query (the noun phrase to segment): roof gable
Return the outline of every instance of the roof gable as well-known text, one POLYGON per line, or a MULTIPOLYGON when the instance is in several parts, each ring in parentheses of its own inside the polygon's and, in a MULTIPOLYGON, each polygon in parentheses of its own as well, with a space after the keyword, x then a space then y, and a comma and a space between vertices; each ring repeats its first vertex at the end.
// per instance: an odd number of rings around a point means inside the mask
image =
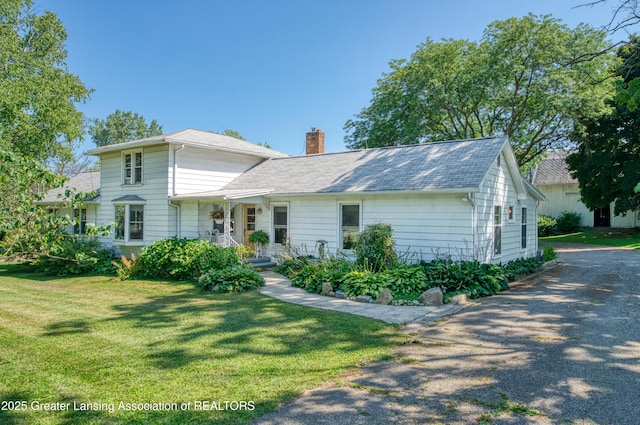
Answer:
POLYGON ((567 184, 576 184, 578 183, 577 179, 573 178, 567 168, 566 157, 570 152, 564 151, 550 151, 544 159, 538 165, 535 172, 532 183, 536 185, 567 184))
POLYGON ((252 168, 226 186, 224 190, 237 190, 260 189, 269 190, 272 194, 341 193, 405 191, 457 192, 478 190, 493 161, 508 142, 504 136, 478 139, 438 142, 416 145, 349 151, 338 153, 271 159, 252 168))
POLYGON ((92 201, 99 196, 100 182, 100 171, 91 171, 77 174, 77 175, 71 178, 61 187, 52 189, 47 192, 44 198, 37 203, 43 203, 50 204, 61 203, 65 193, 66 189, 74 189, 80 193, 90 193, 95 191, 98 193, 93 198, 85 199, 85 201, 92 201))
POLYGON ((117 151, 167 143, 192 146, 207 149, 231 152, 266 158, 272 158, 287 157, 288 155, 271 149, 229 136, 212 132, 193 129, 187 129, 181 131, 159 136, 136 140, 124 143, 105 146, 90 150, 86 153, 92 155, 99 155, 103 153, 117 151))

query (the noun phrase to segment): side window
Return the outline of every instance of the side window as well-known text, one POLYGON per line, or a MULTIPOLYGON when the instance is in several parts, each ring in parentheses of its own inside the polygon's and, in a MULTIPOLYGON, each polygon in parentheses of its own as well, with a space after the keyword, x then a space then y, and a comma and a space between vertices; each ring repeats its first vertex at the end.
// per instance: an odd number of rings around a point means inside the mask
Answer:
POLYGON ((340 204, 340 243, 341 249, 348 250, 355 249, 361 229, 360 216, 360 204, 340 204))
POLYGON ((74 226, 73 233, 79 235, 86 235, 87 210, 84 208, 80 209, 74 209, 74 217, 75 221, 74 226))
POLYGON ((494 206, 494 255, 501 255, 501 240, 502 218, 502 210, 501 206, 494 206))
POLYGON ((524 249, 527 247, 527 208, 523 207, 521 213, 522 211, 521 224, 521 248, 524 249))

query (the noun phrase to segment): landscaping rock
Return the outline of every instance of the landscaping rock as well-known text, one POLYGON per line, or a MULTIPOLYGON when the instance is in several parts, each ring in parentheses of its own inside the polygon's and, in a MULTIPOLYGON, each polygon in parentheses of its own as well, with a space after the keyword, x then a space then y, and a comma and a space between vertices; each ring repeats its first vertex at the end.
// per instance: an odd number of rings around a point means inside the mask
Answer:
POLYGON ((333 293, 333 286, 328 282, 324 282, 322 285, 321 291, 321 295, 328 296, 332 291, 333 293))
POLYGON ((338 298, 344 299, 348 298, 347 294, 343 291, 336 291, 335 293, 335 297, 338 298))
POLYGON ((388 305, 393 299, 392 292, 388 289, 383 289, 378 295, 376 299, 376 303, 379 304, 388 305))
POLYGON ((468 299, 466 294, 458 294, 451 298, 450 303, 456 305, 468 304, 468 299))
POLYGON ((437 288, 432 288, 426 291, 418 298, 419 302, 426 305, 439 306, 443 305, 443 294, 440 288, 436 287, 437 288))
POLYGON ((371 296, 368 295, 364 296, 357 296, 353 299, 358 302, 369 303, 373 303, 373 299, 371 296))

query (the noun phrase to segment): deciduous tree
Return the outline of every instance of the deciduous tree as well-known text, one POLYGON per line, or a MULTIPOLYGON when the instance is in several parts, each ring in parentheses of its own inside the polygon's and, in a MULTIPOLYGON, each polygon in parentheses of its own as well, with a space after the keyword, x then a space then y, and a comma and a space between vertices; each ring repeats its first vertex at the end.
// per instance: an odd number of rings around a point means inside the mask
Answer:
POLYGON ((145 118, 137 113, 117 109, 115 112, 107 116, 104 120, 94 119, 89 127, 89 133, 93 141, 98 147, 127 142, 134 140, 161 135, 162 133, 162 126, 154 119, 147 125, 145 118))
MULTIPOLYGON (((612 111, 597 118, 587 119, 580 122, 572 136, 573 140, 579 144, 577 151, 567 156, 567 162, 573 176, 578 179, 582 201, 591 209, 601 208, 615 202, 614 215, 621 215, 631 210, 640 208, 640 194, 637 190, 640 179, 640 109, 630 107, 623 99, 612 103, 612 111)), ((627 84, 631 81, 637 81, 640 76, 640 68, 638 58, 635 52, 640 46, 640 37, 632 36, 629 43, 618 49, 618 55, 623 61, 617 72, 619 76, 618 93, 624 93, 628 88, 627 84)))
POLYGON ((564 143, 577 116, 597 116, 606 110, 606 100, 613 95, 613 81, 607 79, 613 55, 600 55, 588 61, 574 61, 576 57, 606 48, 605 33, 582 24, 573 30, 549 16, 528 16, 521 18, 512 18, 490 24, 479 42, 449 39, 436 42, 428 38, 408 60, 395 60, 390 63, 391 71, 382 76, 374 90, 371 104, 345 124, 347 147, 358 148, 411 144, 436 140, 481 137, 504 134, 510 138, 518 160, 522 166, 532 165, 544 150, 564 143))
POLYGON ((65 46, 67 32, 55 14, 47 11, 39 15, 32 10, 32 0, 0 0, 0 145, 7 152, 11 152, 45 161, 53 157, 68 157, 71 153, 71 143, 83 135, 83 115, 75 106, 88 100, 90 92, 77 75, 68 72, 66 63, 67 53, 65 46))

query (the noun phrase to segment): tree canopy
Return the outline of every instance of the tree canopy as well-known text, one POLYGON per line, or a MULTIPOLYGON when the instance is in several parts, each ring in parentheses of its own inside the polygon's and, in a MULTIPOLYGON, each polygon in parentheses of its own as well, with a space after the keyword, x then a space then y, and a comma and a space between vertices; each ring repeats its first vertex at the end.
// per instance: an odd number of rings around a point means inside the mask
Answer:
MULTIPOLYGON (((68 71, 66 63, 67 52, 65 48, 66 30, 53 12, 45 12, 39 15, 32 11, 32 0, 0 0, 0 255, 27 258, 58 254, 64 236, 63 229, 75 220, 66 216, 51 215, 46 209, 36 205, 36 201, 43 198, 43 190, 61 186, 65 179, 51 171, 45 164, 68 161, 73 157, 73 148, 84 132, 84 115, 75 107, 88 99, 90 91, 77 76, 68 71)), ((70 192, 61 201, 61 206, 79 208, 84 195, 70 192)))
MULTIPOLYGON (((600 117, 582 120, 571 137, 578 145, 578 149, 567 157, 568 167, 574 177, 578 179, 582 200, 589 209, 601 208, 615 202, 614 215, 624 215, 628 210, 640 208, 640 193, 636 190, 640 182, 640 108, 630 108, 624 97, 617 96, 618 102, 611 102, 612 111, 600 117)), ((629 43, 618 49, 618 56, 624 61, 617 71, 619 77, 617 90, 619 94, 624 93, 629 89, 627 83, 640 80, 640 61, 636 53, 640 45, 640 37, 632 36, 629 43)))
POLYGON ((83 135, 83 114, 76 109, 76 104, 86 102, 91 92, 77 76, 69 72, 66 65, 67 52, 64 44, 68 34, 55 13, 48 12, 38 15, 32 11, 32 0, 0 0, 0 89, 0 147, 12 152, 45 161, 53 157, 70 156, 73 142, 83 135))
POLYGON ((96 146, 98 147, 127 142, 144 138, 161 135, 162 133, 162 126, 154 119, 147 125, 145 118, 137 113, 118 110, 109 115, 104 120, 94 119, 89 127, 89 133, 96 146))
POLYGON ((408 60, 395 60, 390 63, 391 71, 383 75, 374 89, 370 105, 345 124, 345 142, 350 149, 411 144, 441 140, 508 135, 519 162, 523 167, 532 166, 543 151, 565 143, 576 118, 597 116, 606 110, 606 102, 613 94, 613 81, 607 79, 614 58, 610 55, 600 55, 588 61, 574 60, 586 54, 608 47, 604 33, 584 24, 572 29, 549 16, 528 15, 522 18, 512 18, 490 24, 479 42, 449 39, 438 42, 427 39, 408 60))

